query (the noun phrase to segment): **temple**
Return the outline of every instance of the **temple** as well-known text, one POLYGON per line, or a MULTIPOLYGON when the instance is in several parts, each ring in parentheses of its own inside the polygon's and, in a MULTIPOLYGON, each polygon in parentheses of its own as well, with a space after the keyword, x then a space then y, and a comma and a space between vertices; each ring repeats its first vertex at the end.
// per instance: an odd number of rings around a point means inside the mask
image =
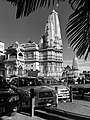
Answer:
POLYGON ((39 46, 40 62, 40 73, 38 73, 42 76, 46 76, 45 77, 49 76, 53 76, 54 78, 59 79, 62 73, 62 69, 63 57, 63 48, 61 36, 60 25, 59 21, 58 14, 54 9, 48 17, 48 18, 45 28, 45 32, 40 41, 39 46))
POLYGON ((30 41, 28 41, 28 43, 19 44, 18 42, 13 43, 13 44, 6 49, 6 55, 5 66, 7 70, 6 69, 7 77, 9 77, 11 75, 19 75, 17 76, 27 75, 28 72, 30 76, 34 75, 37 76, 50 77, 50 76, 58 80, 61 76, 62 75, 63 53, 63 48, 61 36, 60 25, 59 21, 58 14, 55 10, 52 10, 52 11, 48 17, 47 23, 46 23, 45 27, 45 31, 39 42, 39 45, 34 42, 30 41))

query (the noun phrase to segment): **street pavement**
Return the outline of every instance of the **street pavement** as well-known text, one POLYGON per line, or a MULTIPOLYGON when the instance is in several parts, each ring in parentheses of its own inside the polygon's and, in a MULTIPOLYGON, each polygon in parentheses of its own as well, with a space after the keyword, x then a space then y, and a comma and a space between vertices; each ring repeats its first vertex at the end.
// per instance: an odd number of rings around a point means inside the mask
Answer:
POLYGON ((67 102, 63 101, 65 102, 60 102, 59 100, 59 103, 57 107, 58 108, 53 109, 55 108, 51 108, 51 113, 49 109, 49 107, 47 110, 41 109, 43 110, 36 110, 35 115, 34 117, 30 117, 29 113, 22 112, 20 113, 15 113, 17 114, 11 117, 4 116, 0 119, 3 120, 88 120, 86 119, 90 120, 90 101, 77 100, 73 100, 73 102, 69 102, 69 101, 67 102), (72 114, 72 115, 70 119, 70 114, 72 114))
POLYGON ((45 120, 45 119, 35 116, 34 117, 30 117, 30 115, 24 114, 20 113, 22 114, 18 113, 16 113, 16 115, 10 117, 6 116, 3 116, 0 120, 45 120))
POLYGON ((90 104, 89 100, 88 102, 81 100, 73 100, 73 102, 63 102, 60 104, 58 104, 57 109, 62 110, 68 112, 78 114, 76 115, 86 116, 90 117, 90 104))

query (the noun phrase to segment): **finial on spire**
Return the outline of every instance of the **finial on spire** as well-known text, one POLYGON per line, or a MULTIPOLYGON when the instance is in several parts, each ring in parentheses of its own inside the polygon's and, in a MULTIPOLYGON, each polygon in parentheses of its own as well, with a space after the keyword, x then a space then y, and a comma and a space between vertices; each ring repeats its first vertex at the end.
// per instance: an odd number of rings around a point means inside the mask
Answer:
POLYGON ((57 3, 56 6, 57 7, 60 5, 57 3))
POLYGON ((59 3, 57 2, 54 9, 57 11, 59 6, 59 3))
POLYGON ((58 0, 52 8, 52 11, 57 11, 58 9, 59 3, 58 0))

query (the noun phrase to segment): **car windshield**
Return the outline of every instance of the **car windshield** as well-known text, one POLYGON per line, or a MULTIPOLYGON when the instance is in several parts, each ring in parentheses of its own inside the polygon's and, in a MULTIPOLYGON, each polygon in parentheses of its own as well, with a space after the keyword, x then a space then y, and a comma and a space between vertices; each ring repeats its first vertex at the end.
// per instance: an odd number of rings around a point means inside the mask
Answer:
POLYGON ((8 87, 8 86, 4 78, 0 76, 0 88, 3 88, 8 87))
POLYGON ((48 80, 47 83, 53 85, 58 85, 60 83, 56 80, 48 80))
POLYGON ((30 86, 37 86, 42 85, 40 81, 36 78, 20 78, 19 81, 19 87, 30 86))
POLYGON ((12 81, 11 79, 10 84, 14 85, 15 86, 19 87, 32 86, 38 86, 43 84, 39 81, 39 79, 38 78, 34 78, 24 77, 14 77, 16 78, 12 78, 12 81))
POLYGON ((60 84, 59 81, 58 81, 55 79, 42 78, 39 78, 39 82, 40 80, 41 84, 46 85, 56 85, 60 84))

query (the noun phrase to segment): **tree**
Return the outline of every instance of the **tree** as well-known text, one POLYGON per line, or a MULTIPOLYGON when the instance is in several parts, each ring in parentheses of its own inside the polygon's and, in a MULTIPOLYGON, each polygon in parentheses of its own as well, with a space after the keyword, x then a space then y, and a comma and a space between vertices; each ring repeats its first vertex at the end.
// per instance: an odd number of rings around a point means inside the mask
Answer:
MULTIPOLYGON (((70 45, 73 49, 73 51, 76 51, 77 56, 81 58, 83 55, 85 60, 86 60, 89 54, 90 50, 90 0, 68 0, 69 3, 71 8, 72 8, 74 12, 69 16, 69 21, 66 28, 66 34, 68 41, 70 45)), ((16 14, 16 18, 19 18, 23 16, 27 16, 32 12, 36 10, 37 8, 42 7, 50 7, 51 5, 53 6, 61 1, 66 1, 64 0, 5 0, 16 6, 17 8, 16 14)))
POLYGON ((74 51, 76 50, 77 57, 78 55, 81 58, 83 55, 85 60, 86 60, 89 54, 90 50, 90 6, 89 8, 90 4, 90 0, 70 0, 74 2, 75 1, 77 2, 73 4, 73 2, 71 5, 74 11, 69 17, 69 20, 66 30, 68 41, 70 45, 73 49, 74 51))

